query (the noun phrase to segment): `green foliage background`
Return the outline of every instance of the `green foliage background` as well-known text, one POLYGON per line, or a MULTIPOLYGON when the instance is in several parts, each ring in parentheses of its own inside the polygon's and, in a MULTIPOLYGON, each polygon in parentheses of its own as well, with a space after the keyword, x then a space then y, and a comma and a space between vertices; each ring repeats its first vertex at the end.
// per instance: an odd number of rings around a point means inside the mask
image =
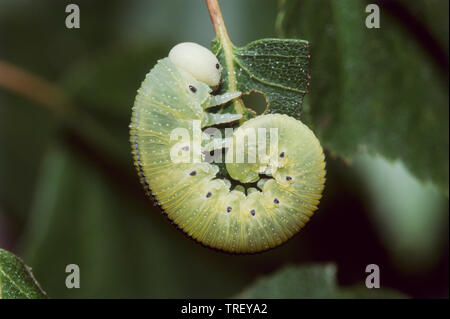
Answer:
POLYGON ((178 42, 193 41, 208 47, 214 35, 204 1, 86 1, 76 1, 81 10, 81 30, 68 30, 64 26, 66 1, 0 1, 0 59, 40 76, 56 85, 69 97, 70 103, 57 105, 56 112, 0 86, 0 247, 13 251, 25 260, 48 295, 53 298, 130 297, 146 298, 245 297, 355 297, 400 296, 393 293, 367 296, 362 288, 337 290, 337 285, 352 286, 365 282, 365 265, 376 262, 382 270, 382 286, 420 297, 448 297, 448 2, 443 0, 396 1, 433 39, 447 59, 446 71, 408 22, 382 6, 381 30, 367 30, 364 25, 366 1, 310 1, 229 0, 220 2, 231 40, 239 47, 257 39, 281 36, 310 40, 312 60, 310 93, 306 95, 302 119, 313 128, 327 151, 327 189, 317 214, 300 234, 279 248, 257 255, 233 256, 204 248, 187 239, 169 224, 144 196, 133 168, 128 139, 128 125, 137 88, 150 68, 178 42), (65 266, 73 262, 81 267, 81 288, 69 290, 65 287, 65 266), (328 262, 333 265, 302 266, 328 262), (283 290, 287 281, 295 284, 283 290))

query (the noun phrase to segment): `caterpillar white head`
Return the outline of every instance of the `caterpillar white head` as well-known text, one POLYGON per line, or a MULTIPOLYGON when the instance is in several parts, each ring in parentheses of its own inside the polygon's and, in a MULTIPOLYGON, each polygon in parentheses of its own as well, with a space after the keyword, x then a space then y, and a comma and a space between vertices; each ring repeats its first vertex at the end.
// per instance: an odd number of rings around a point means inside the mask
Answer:
POLYGON ((169 60, 177 66, 190 74, 199 81, 204 83, 213 88, 219 85, 221 78, 221 67, 219 62, 215 55, 208 49, 198 44, 191 42, 184 42, 176 45, 169 51, 169 60))

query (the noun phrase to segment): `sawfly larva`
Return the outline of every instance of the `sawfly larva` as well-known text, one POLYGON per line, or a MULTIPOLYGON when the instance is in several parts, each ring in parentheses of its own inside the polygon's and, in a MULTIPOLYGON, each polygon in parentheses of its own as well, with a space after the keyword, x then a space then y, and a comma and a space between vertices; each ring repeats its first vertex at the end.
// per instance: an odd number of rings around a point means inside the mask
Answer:
POLYGON ((130 127, 132 150, 137 171, 147 194, 159 204, 170 220, 191 237, 204 245, 224 251, 238 253, 254 253, 278 246, 289 239, 304 226, 317 208, 325 184, 325 165, 323 151, 319 142, 310 129, 300 121, 283 114, 272 114, 262 115, 246 121, 228 138, 214 138, 208 135, 210 142, 205 141, 205 129, 216 127, 221 124, 232 123, 242 118, 241 114, 208 112, 209 108, 215 109, 241 96, 241 92, 230 92, 220 95, 212 95, 213 89, 220 84, 222 68, 214 54, 205 48, 193 43, 183 43, 174 47, 167 58, 161 59, 147 75, 140 88, 135 100, 130 127), (206 153, 225 147, 225 166, 230 178, 217 178, 218 165, 204 160, 206 153), (270 144, 269 152, 258 153, 262 141, 270 144), (246 153, 247 162, 236 161, 239 151, 246 153), (192 132, 188 139, 179 140, 182 132, 192 132), (253 144, 250 137, 244 134, 254 129, 253 144), (276 134, 276 144, 272 140, 272 129, 276 134), (257 160, 250 162, 251 154, 257 160), (182 159, 174 160, 174 154, 182 159))

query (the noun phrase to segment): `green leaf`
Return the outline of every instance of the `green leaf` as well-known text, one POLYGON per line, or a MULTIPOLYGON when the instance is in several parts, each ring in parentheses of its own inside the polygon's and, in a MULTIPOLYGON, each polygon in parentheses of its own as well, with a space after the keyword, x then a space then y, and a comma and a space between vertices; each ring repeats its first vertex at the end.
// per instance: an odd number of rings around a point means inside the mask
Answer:
POLYGON ((46 294, 35 279, 31 271, 31 268, 26 265, 22 260, 13 254, 0 248, 0 299, 30 299, 47 298, 46 294))
MULTIPOLYGON (((309 80, 309 46, 308 41, 284 39, 265 39, 254 41, 243 47, 236 47, 220 41, 216 38, 212 43, 212 50, 217 56, 223 68, 222 87, 221 92, 236 89, 245 93, 256 91, 264 94, 268 108, 263 113, 284 113, 299 118, 303 99, 308 90, 309 80), (231 46, 227 50, 227 45, 231 46)), ((249 110, 244 110, 244 114, 248 114, 249 110)), ((235 107, 236 112, 240 113, 235 107)))
POLYGON ((278 271, 273 274, 258 280, 249 287, 239 294, 236 298, 267 299, 302 299, 333 298, 406 298, 406 296, 394 290, 387 288, 377 288, 369 289, 362 285, 358 285, 351 287, 339 287, 337 283, 336 274, 336 267, 332 264, 310 264, 312 265, 292 266, 288 266, 278 271))
POLYGON ((388 288, 375 288, 369 289, 362 285, 356 285, 349 287, 341 288, 335 292, 333 298, 342 299, 405 299, 409 297, 395 290, 388 288))
MULTIPOLYGON (((408 32, 403 24, 381 7, 381 29, 367 29, 364 24, 367 14, 365 10, 366 2, 357 0, 335 1, 288 0, 281 2, 282 6, 278 19, 278 28, 285 36, 306 38, 311 44, 312 63, 311 67, 312 83, 302 120, 312 127, 325 147, 331 152, 350 161, 359 150, 366 150, 371 153, 378 153, 389 159, 401 159, 407 168, 421 180, 434 182, 448 195, 449 167, 449 140, 448 77, 438 67, 424 47, 415 39, 412 32, 408 32)), ((447 19, 434 25, 448 24, 448 4, 440 0, 437 10, 447 14, 436 15, 436 19, 447 19)), ((437 28, 427 27, 431 33, 437 28)), ((431 7, 422 1, 423 7, 431 7)))
POLYGON ((330 263, 326 265, 315 265, 293 266, 288 266, 269 276, 258 280, 238 296, 238 298, 264 298, 281 299, 318 298, 326 298, 331 296, 337 285, 335 276, 336 272, 336 267, 330 263))

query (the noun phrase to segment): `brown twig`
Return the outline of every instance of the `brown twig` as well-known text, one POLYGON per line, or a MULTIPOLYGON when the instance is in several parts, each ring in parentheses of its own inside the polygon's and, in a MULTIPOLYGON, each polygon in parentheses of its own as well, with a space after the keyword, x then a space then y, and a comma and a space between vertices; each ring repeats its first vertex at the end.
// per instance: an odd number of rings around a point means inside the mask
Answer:
POLYGON ((118 187, 120 191, 128 195, 134 199, 139 198, 144 198, 144 193, 141 189, 137 178, 132 177, 132 170, 125 166, 116 158, 108 152, 104 145, 100 145, 90 138, 85 134, 93 134, 103 135, 107 134, 91 115, 72 105, 67 95, 54 85, 37 75, 6 62, 0 60, 0 87, 25 97, 44 107, 49 111, 59 116, 62 126, 61 134, 57 135, 73 150, 87 158, 91 163, 103 173, 106 179, 110 179, 118 187))
POLYGON ((221 42, 231 43, 231 41, 228 35, 223 18, 218 2, 218 0, 206 0, 206 2, 212 23, 214 27, 215 32, 217 36, 221 42))
POLYGON ((45 106, 50 109, 50 111, 62 114, 67 113, 69 108, 69 100, 62 91, 61 91, 49 82, 43 79, 7 62, 0 60, 0 86, 8 90, 24 96, 33 101, 45 106))

